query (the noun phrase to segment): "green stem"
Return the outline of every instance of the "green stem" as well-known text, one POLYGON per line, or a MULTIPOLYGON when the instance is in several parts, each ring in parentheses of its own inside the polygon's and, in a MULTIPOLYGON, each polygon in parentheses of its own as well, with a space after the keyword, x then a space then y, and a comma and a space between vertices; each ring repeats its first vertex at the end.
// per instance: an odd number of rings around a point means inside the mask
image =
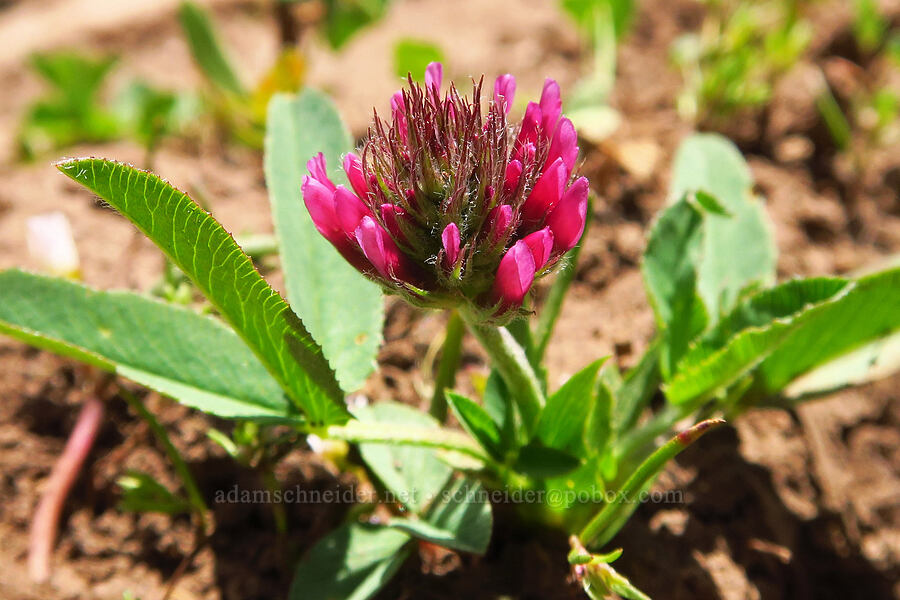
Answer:
MULTIPOLYGON (((279 503, 271 503, 273 518, 275 522, 276 530, 279 535, 285 535, 287 532, 287 516, 283 504, 279 503)), ((274 496, 274 492, 281 490, 281 486, 271 469, 270 465, 266 464, 261 474, 265 486, 268 492, 274 496)))
POLYGON ((464 313, 463 318, 472 332, 487 352, 493 364, 505 382, 511 395, 517 403, 524 428, 529 437, 534 433, 545 399, 540 383, 524 351, 506 328, 483 325, 464 313))
POLYGON ((355 420, 351 420, 343 425, 334 425, 308 431, 324 438, 336 439, 354 443, 379 443, 395 445, 406 445, 435 448, 459 452, 487 464, 493 465, 493 461, 487 456, 476 442, 463 433, 442 428, 409 426, 396 424, 370 423, 355 420))
MULTIPOLYGON (((583 244, 584 234, 582 241, 565 255, 539 315, 534 336, 534 341, 529 357, 532 365, 539 365, 543 358, 567 293, 576 273, 578 260, 583 244)), ((592 215, 593 197, 588 202, 585 230, 585 236, 589 226, 592 215)))
POLYGON ((456 373, 460 363, 462 343, 465 327, 461 317, 457 311, 451 311, 448 321, 437 374, 434 383, 434 390, 429 413, 440 422, 445 421, 447 414, 447 402, 445 394, 445 389, 451 389, 455 383, 456 373))
POLYGON ((165 429, 139 399, 121 385, 120 392, 130 406, 147 424, 160 443, 180 478, 200 523, 200 528, 205 534, 207 525, 206 516, 209 510, 186 462, 171 441, 165 429))
MULTIPOLYGON (((607 504, 585 527, 579 537, 585 546, 592 546, 599 536, 606 533, 606 529, 615 522, 622 511, 627 510, 638 501, 640 491, 651 478, 655 477, 667 462, 709 430, 724 423, 722 419, 710 419, 697 424, 675 436, 646 459, 627 480, 617 495, 615 501, 607 504)), ((605 543, 609 536, 604 535, 600 542, 605 543)))

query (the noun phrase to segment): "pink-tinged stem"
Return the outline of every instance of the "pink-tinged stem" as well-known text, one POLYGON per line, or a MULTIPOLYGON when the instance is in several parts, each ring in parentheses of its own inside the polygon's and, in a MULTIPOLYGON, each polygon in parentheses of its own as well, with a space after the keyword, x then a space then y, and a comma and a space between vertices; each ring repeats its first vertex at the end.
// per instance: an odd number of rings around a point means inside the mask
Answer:
POLYGON ((46 581, 50 575, 50 560, 58 528, 59 519, 64 502, 84 463, 97 436, 104 413, 104 403, 96 397, 90 397, 85 402, 81 410, 74 428, 59 459, 53 467, 45 489, 34 515, 30 531, 28 570, 30 578, 37 583, 46 581))
POLYGON ((585 527, 579 537, 584 546, 601 546, 608 542, 624 523, 624 519, 633 512, 641 498, 640 493, 661 471, 668 461, 709 431, 725 423, 724 419, 706 419, 675 435, 640 464, 626 481, 613 502, 609 502, 585 527))

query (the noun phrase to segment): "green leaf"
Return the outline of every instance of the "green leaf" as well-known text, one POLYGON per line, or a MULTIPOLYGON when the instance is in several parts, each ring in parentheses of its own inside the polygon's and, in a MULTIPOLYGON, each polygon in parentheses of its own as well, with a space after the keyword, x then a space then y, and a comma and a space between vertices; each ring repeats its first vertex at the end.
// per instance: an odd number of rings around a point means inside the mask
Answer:
POLYGON ((146 235, 183 271, 219 310, 311 422, 328 424, 346 421, 349 416, 343 403, 342 393, 326 360, 300 320, 276 291, 269 286, 225 229, 185 195, 156 176, 125 165, 100 159, 72 159, 58 163, 58 168, 69 177, 87 187, 129 219, 146 235))
POLYGON ((117 483, 121 489, 122 495, 119 504, 120 510, 135 512, 156 512, 173 515, 180 514, 190 514, 192 507, 188 500, 171 492, 150 475, 141 471, 128 470, 125 475, 118 478, 117 483))
POLYGON ((476 481, 466 478, 449 481, 429 509, 426 518, 391 518, 389 525, 422 539, 447 548, 483 555, 489 545, 493 525, 491 507, 483 487, 476 481))
POLYGON ((543 480, 543 491, 547 500, 542 507, 546 518, 553 517, 549 524, 567 531, 575 531, 584 526, 595 511, 597 504, 605 501, 605 485, 600 471, 599 456, 590 458, 575 469, 561 476, 543 480))
POLYGON ((604 453, 613 433, 612 424, 616 397, 610 385, 601 374, 596 386, 593 403, 584 428, 583 441, 586 455, 600 455, 604 453))
POLYGON ((766 395, 775 394, 799 376, 824 363, 858 349, 867 344, 894 334, 900 329, 900 267, 862 277, 849 285, 845 295, 835 302, 830 302, 809 313, 772 354, 762 364, 757 374, 754 390, 755 395, 766 395))
POLYGON ((197 314, 191 310, 127 292, 98 291, 74 282, 13 270, 0 272, 0 332, 35 346, 74 358, 122 376, 172 397, 189 406, 226 418, 291 418, 291 409, 278 385, 255 356, 232 330, 215 319, 197 314))
POLYGON ((699 343, 692 347, 677 368, 676 374, 664 388, 667 398, 675 404, 706 399, 723 390, 756 367, 785 340, 790 333, 796 330, 817 313, 844 297, 853 286, 845 280, 833 278, 817 278, 802 280, 794 280, 754 295, 739 306, 699 343))
POLYGON ((483 398, 483 408, 496 425, 500 433, 504 448, 510 447, 516 440, 516 429, 514 403, 502 378, 496 369, 492 369, 486 383, 483 398))
POLYGON ((265 170, 275 228, 279 241, 287 295, 292 307, 323 350, 344 390, 349 392, 358 389, 373 370, 378 349, 382 338, 383 297, 379 286, 368 280, 349 264, 315 228, 301 198, 301 184, 306 162, 318 152, 323 152, 339 184, 345 181, 340 166, 341 155, 351 149, 350 137, 331 101, 321 93, 307 88, 296 98, 277 94, 269 104, 265 146, 265 170))
POLYGON ((629 600, 651 600, 648 596, 635 587, 629 580, 617 572, 606 561, 595 559, 586 567, 586 574, 582 581, 585 592, 591 600, 605 600, 611 597, 619 597, 629 600))
POLYGON ((655 340, 645 352, 638 363, 625 374, 622 384, 615 392, 615 402, 613 410, 613 430, 618 434, 626 432, 634 426, 643 411, 657 391, 661 377, 659 370, 660 343, 655 340))
POLYGON ((580 459, 565 451, 544 446, 538 441, 534 441, 520 449, 519 455, 514 466, 515 470, 525 475, 539 480, 560 477, 575 470, 581 463, 580 459))
POLYGON ((697 272, 701 257, 704 216, 694 205, 684 198, 663 211, 651 229, 649 240, 641 264, 641 268, 650 303, 654 311, 660 336, 662 341, 660 363, 663 376, 668 380, 675 365, 685 352, 689 343, 705 327, 705 310, 697 294, 697 272))
POLYGON ((861 385, 887 376, 900 369, 900 333, 893 333, 822 364, 792 381, 784 390, 782 395, 792 400, 808 398, 830 393, 849 386, 861 385))
POLYGON ((233 70, 216 35, 211 19, 205 10, 193 2, 183 2, 179 9, 179 21, 183 30, 192 55, 195 61, 209 81, 224 91, 243 96, 246 92, 233 70))
POLYGON ((395 529, 354 523, 343 525, 320 540, 297 566, 289 594, 289 600, 365 600, 375 595, 391 578, 409 554, 407 545, 410 540, 408 535, 395 529))
POLYGON ((449 403, 455 415, 465 430, 493 457, 502 461, 504 446, 502 442, 500 430, 489 414, 479 405, 473 401, 461 395, 448 391, 446 395, 449 403))
POLYGON ((428 41, 409 38, 404 38, 395 42, 393 59, 395 74, 404 80, 410 74, 415 81, 424 82, 424 72, 430 62, 445 62, 443 51, 436 45, 428 41))
POLYGON ((755 281, 767 285, 774 281, 776 253, 771 230, 763 206, 752 194, 753 181, 748 166, 735 145, 723 137, 715 134, 693 134, 682 143, 675 157, 670 197, 674 202, 682 198, 686 193, 699 190, 717 199, 731 217, 708 215, 705 220, 702 258, 698 273, 698 289, 713 324, 719 315, 728 312, 737 301, 740 291, 755 281))
MULTIPOLYGON (((359 443, 359 450, 363 459, 371 470, 398 501, 415 513, 421 513, 438 495, 452 473, 452 469, 437 457, 433 449, 419 447, 369 443, 359 443)), ((421 426, 438 428, 439 424, 432 417, 411 407, 396 403, 380 403, 357 411, 355 415, 363 422, 421 426)))
POLYGON ((594 406, 596 385, 599 370, 606 358, 602 358, 590 364, 574 375, 549 398, 542 412, 535 436, 544 446, 570 452, 578 456, 583 456, 585 452, 584 437, 587 422, 594 406))

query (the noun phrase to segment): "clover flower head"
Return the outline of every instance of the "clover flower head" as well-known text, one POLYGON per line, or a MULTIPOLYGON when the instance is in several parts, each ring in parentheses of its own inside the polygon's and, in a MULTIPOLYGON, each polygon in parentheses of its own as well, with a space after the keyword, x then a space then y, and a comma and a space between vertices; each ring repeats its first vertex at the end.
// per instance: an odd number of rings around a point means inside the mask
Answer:
POLYGON ((573 174, 578 154, 577 137, 571 121, 561 115, 560 87, 553 79, 546 80, 539 102, 529 102, 520 125, 507 121, 517 85, 512 74, 496 78, 491 100, 482 104, 483 80, 474 81, 471 98, 463 97, 452 83, 442 92, 442 64, 432 62, 426 70, 424 87, 412 82, 392 97, 390 119, 376 115, 359 154, 348 153, 342 162, 350 188, 331 182, 322 153, 310 159, 302 187, 305 204, 318 231, 359 271, 416 305, 428 307, 466 307, 479 313, 485 321, 505 322, 518 313, 535 280, 549 271, 579 240, 585 228, 588 191, 588 179, 573 174))

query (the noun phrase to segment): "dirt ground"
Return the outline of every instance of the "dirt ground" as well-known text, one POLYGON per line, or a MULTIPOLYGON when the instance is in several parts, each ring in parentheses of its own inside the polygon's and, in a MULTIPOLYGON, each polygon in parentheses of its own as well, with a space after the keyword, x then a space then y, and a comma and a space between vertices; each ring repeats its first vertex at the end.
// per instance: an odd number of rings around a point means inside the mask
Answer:
MULTIPOLYGON (((685 492, 681 503, 642 505, 617 541, 626 551, 616 566, 655 599, 900 599, 900 375, 787 411, 755 410, 702 440, 662 476, 661 487, 685 492)), ((150 432, 118 396, 107 398, 108 414, 95 449, 66 506, 50 583, 34 587, 25 576, 27 528, 42 485, 66 439, 92 376, 72 363, 0 338, 0 597, 6 600, 121 599, 126 591, 143 600, 157 600, 196 543, 187 519, 119 511, 116 479, 126 469, 147 470, 172 487, 178 482, 150 432)), ((654 327, 637 268, 646 226, 665 200, 671 158, 678 143, 691 129, 674 110, 680 79, 668 61, 668 46, 677 35, 698 26, 703 10, 693 0, 644 0, 619 56, 619 74, 612 103, 623 114, 623 125, 603 148, 585 147, 584 170, 600 197, 578 275, 549 352, 551 383, 577 370, 590 358, 609 354, 629 366, 646 346, 654 327), (639 169, 616 157, 640 147, 639 169)), ((12 163, 13 140, 21 113, 43 88, 22 62, 32 51, 63 47, 88 48, 122 55, 110 89, 140 75, 163 87, 193 89, 201 84, 174 20, 175 1, 49 0, 0 2, 0 227, 0 268, 31 264, 23 243, 26 217, 61 209, 72 223, 88 284, 148 290, 161 272, 161 255, 118 217, 52 169, 52 155, 27 166, 12 163)), ((780 255, 779 276, 853 272, 900 252, 900 155, 896 147, 874 151, 854 177, 829 141, 808 93, 809 64, 788 73, 767 110, 733 120, 728 132, 746 153, 772 220, 780 255)), ((337 56, 306 39, 310 82, 331 92, 355 134, 362 135, 373 105, 383 109, 397 85, 390 63, 392 41, 407 34, 432 40, 444 48, 452 76, 517 74, 520 94, 537 96, 544 76, 554 76, 568 90, 586 66, 574 29, 548 0, 396 0, 385 20, 358 36, 337 56)), ((216 531, 179 577, 172 599, 257 600, 285 597, 296 558, 343 518, 346 505, 290 505, 288 535, 278 536, 265 506, 215 505, 216 531)), ((423 554, 408 563, 379 598, 580 598, 580 591, 567 578, 564 538, 517 527, 508 509, 498 506, 492 546, 484 557, 423 554)), ((259 155, 209 138, 165 144, 153 168, 182 189, 202 192, 216 217, 234 233, 272 231, 259 155)), ((443 319, 390 301, 381 373, 364 388, 371 397, 420 404, 418 365, 443 319)), ((184 452, 207 497, 236 483, 248 489, 262 485, 255 473, 238 467, 204 436, 209 425, 227 425, 148 393, 146 400, 184 452)), ((220 0, 211 2, 241 73, 249 81, 259 74, 277 53, 276 26, 263 2, 220 0)), ((811 59, 831 77, 847 59, 866 69, 866 61, 848 50, 849 2, 820 2, 811 59)), ((352 477, 335 475, 312 452, 298 448, 277 467, 284 485, 324 490, 352 485, 352 477)), ((107 156, 141 165, 142 151, 130 142, 69 148, 63 154, 107 156)), ((485 371, 474 344, 466 343, 463 375, 485 371)), ((885 5, 900 19, 897 3, 885 5)))

